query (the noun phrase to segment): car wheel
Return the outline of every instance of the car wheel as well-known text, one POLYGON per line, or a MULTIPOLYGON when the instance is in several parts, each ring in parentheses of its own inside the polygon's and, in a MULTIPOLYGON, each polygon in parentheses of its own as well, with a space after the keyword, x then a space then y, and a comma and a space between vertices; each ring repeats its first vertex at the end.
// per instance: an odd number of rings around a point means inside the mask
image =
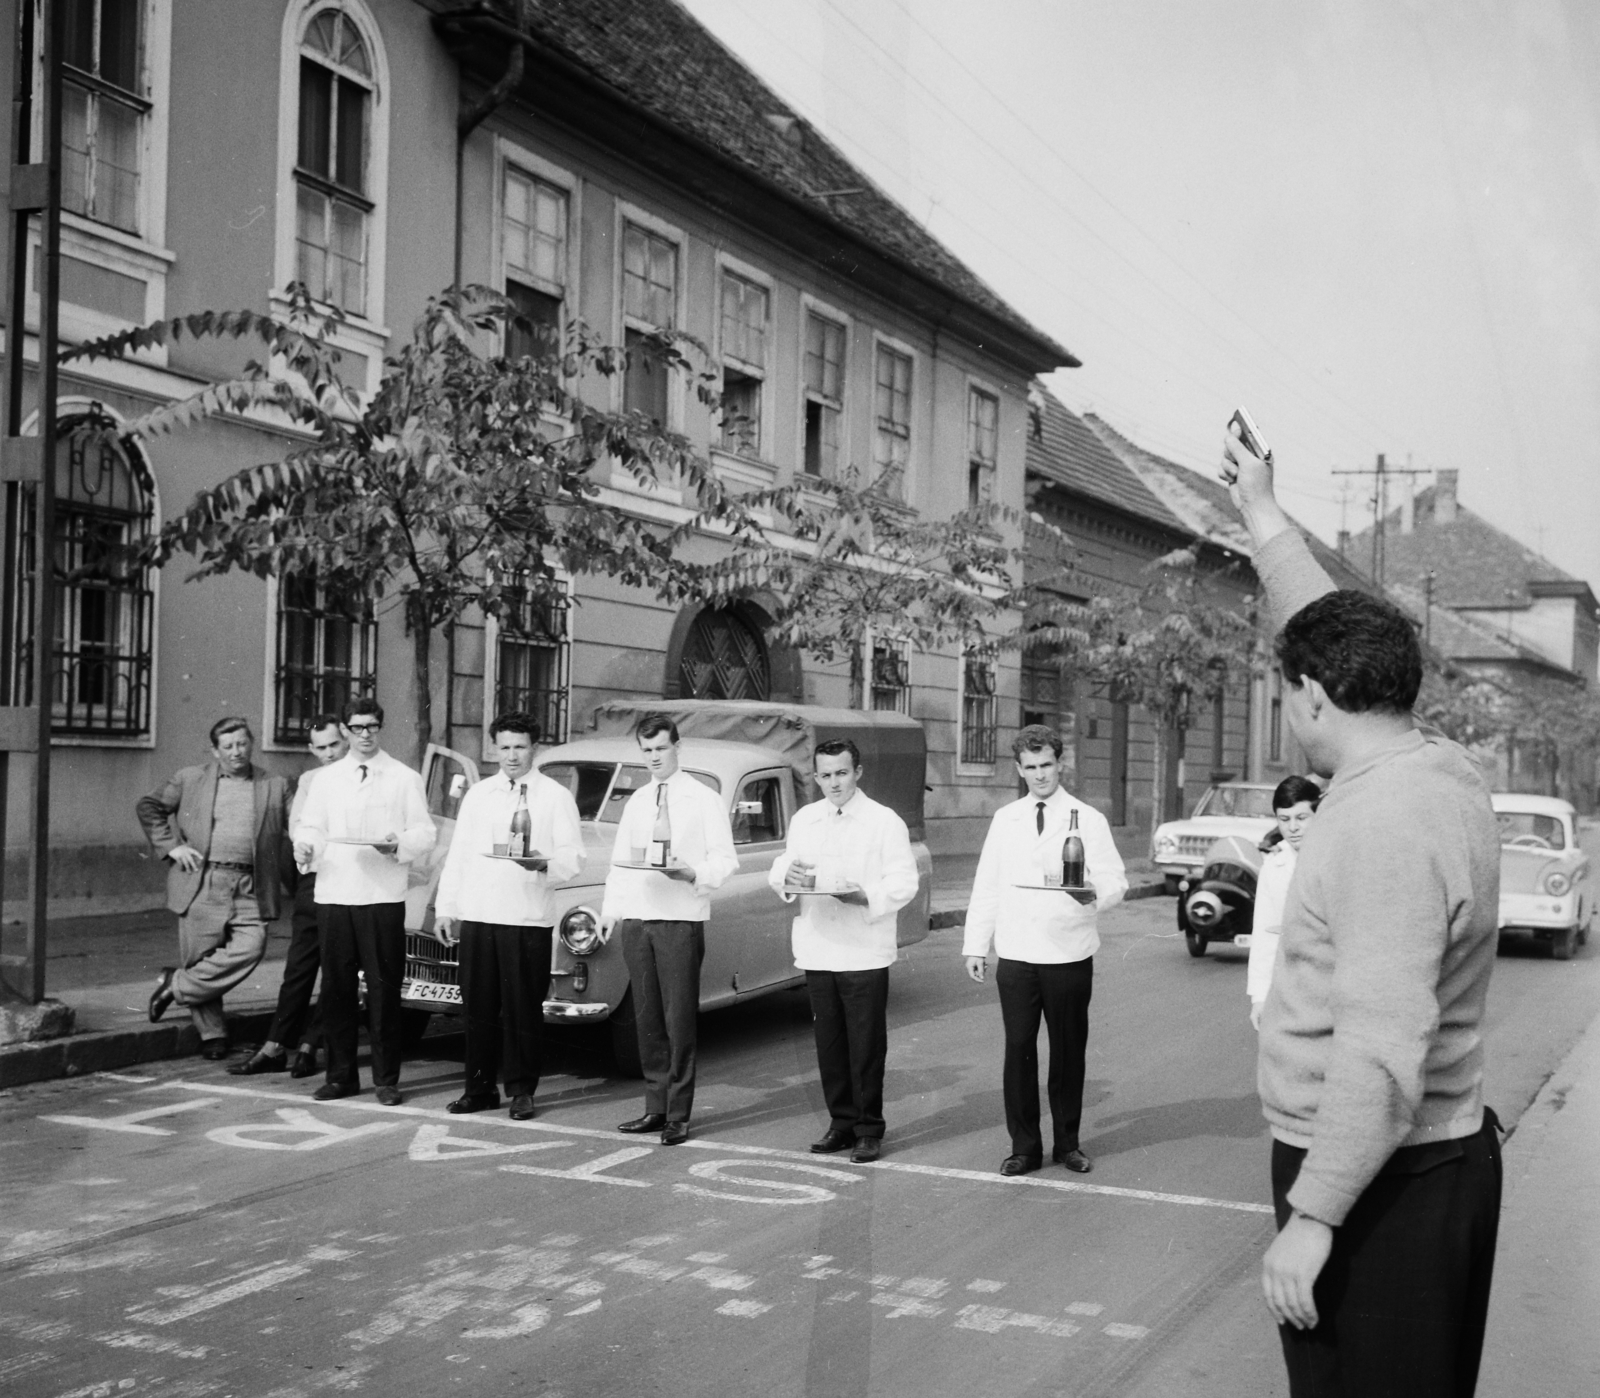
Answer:
POLYGON ((1185 942, 1190 955, 1196 958, 1203 957, 1206 953, 1207 939, 1193 930, 1187 930, 1185 934, 1185 942))
POLYGON ((400 1042, 402 1050, 407 1053, 414 1052, 419 1046, 425 1034, 432 1017, 432 1011, 404 1007, 401 1012, 400 1029, 400 1042))
POLYGON ((1552 940, 1550 945, 1552 959, 1565 961, 1574 958, 1578 943, 1578 927, 1575 925, 1561 930, 1552 940))
POLYGON ((609 1019, 611 1057, 615 1070, 620 1077, 638 1078, 643 1076, 637 1033, 634 1003, 630 986, 609 1019))

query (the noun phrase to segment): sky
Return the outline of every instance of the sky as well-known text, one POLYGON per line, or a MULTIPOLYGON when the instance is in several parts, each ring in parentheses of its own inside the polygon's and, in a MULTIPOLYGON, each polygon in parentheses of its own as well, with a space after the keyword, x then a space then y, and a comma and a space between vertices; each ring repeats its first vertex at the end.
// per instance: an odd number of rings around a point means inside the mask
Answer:
MULTIPOLYGON (((1285 506, 1326 539, 1371 523, 1372 479, 1333 472, 1409 465, 1421 490, 1441 467, 1459 471, 1461 503, 1600 589, 1600 4, 1585 0, 909 0, 681 0, 732 51, 1016 308, 1084 362, 1048 380, 1069 408, 1094 411, 1149 450, 1212 471, 1229 414, 1245 404, 1274 449, 1285 506)), ((1390 484, 1389 509, 1398 509, 1403 477, 1390 484)))

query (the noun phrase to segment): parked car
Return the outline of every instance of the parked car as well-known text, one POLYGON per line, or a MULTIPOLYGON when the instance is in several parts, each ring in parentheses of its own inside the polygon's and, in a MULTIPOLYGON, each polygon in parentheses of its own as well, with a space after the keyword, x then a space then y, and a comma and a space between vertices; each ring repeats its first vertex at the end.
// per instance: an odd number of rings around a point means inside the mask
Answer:
POLYGON ((1502 837, 1499 924, 1501 938, 1513 935, 1530 936, 1548 945, 1553 959, 1570 959, 1587 938, 1595 912, 1595 893, 1589 858, 1578 844, 1574 806, 1557 798, 1497 792, 1491 797, 1502 837))
POLYGON ((1180 879, 1177 903, 1177 922, 1191 956, 1203 957, 1210 942, 1249 947, 1257 883, 1264 855, 1257 840, 1230 834, 1214 842, 1206 854, 1203 867, 1195 877, 1180 879))
POLYGON ((1275 826, 1271 802, 1274 785, 1231 782, 1209 786, 1188 819, 1162 823, 1156 830, 1152 842, 1151 859, 1165 875, 1169 893, 1177 891, 1179 879, 1196 876, 1206 867, 1211 849, 1223 837, 1236 836, 1255 844, 1275 826))
MULTIPOLYGON (((599 942, 599 913, 620 813, 628 795, 650 780, 631 730, 641 715, 652 710, 670 713, 680 727, 682 769, 726 798, 739 858, 739 871, 713 894, 701 978, 701 1009, 710 1009, 801 983, 805 975, 793 965, 789 935, 796 909, 774 895, 766 881, 796 808, 815 792, 810 780, 811 749, 818 741, 847 736, 859 743, 867 768, 864 790, 899 811, 909 828, 922 881, 917 898, 899 913, 898 942, 902 947, 927 937, 932 860, 923 837, 925 738, 920 724, 902 715, 789 705, 699 701, 635 704, 613 701, 596 712, 597 732, 543 752, 536 766, 573 792, 583 824, 585 863, 579 874, 556 888, 557 919, 552 951, 552 989, 545 1003, 545 1021, 557 1024, 607 1023, 618 1068, 637 1075, 638 1055, 629 978, 619 945, 599 942)), ((433 896, 461 797, 480 778, 477 763, 463 754, 430 745, 424 774, 431 809, 441 835, 427 866, 414 868, 407 903, 406 968, 401 1000, 408 1012, 407 1037, 418 1038, 429 1014, 462 1012, 457 949, 433 936, 433 896)))

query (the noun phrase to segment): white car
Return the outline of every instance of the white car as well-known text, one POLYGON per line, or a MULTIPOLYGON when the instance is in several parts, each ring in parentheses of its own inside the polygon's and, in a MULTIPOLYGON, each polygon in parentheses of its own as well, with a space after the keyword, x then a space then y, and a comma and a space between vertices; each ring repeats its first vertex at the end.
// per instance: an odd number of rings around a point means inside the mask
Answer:
POLYGON ((1165 876, 1169 892, 1176 891, 1178 879, 1191 878, 1203 871, 1211 847, 1222 837, 1237 836, 1255 844, 1276 825, 1271 803, 1274 784, 1224 783, 1209 787, 1188 819, 1162 823, 1154 833, 1151 858, 1165 876))
POLYGON ((1500 828, 1501 860, 1499 927, 1501 935, 1524 934, 1548 943, 1553 958, 1568 960, 1586 941, 1595 910, 1595 893, 1589 857, 1578 845, 1575 810, 1569 802, 1557 798, 1509 793, 1493 793, 1492 802, 1500 828))

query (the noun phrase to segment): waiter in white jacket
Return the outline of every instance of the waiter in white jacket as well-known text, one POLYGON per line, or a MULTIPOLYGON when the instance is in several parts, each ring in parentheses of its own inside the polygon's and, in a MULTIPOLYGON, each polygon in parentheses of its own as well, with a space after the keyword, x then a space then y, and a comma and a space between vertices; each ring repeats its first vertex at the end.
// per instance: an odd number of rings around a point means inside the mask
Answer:
POLYGON ((641 1062, 646 1084, 644 1113, 617 1128, 631 1134, 660 1131, 662 1145, 675 1145, 687 1140, 694 1093, 700 972, 711 893, 739 868, 726 798, 679 768, 679 733, 671 717, 653 712, 641 718, 635 733, 651 781, 631 794, 622 811, 601 911, 601 937, 607 940, 617 930, 630 977, 641 1062), (651 842, 658 815, 664 809, 670 822, 672 862, 666 869, 636 868, 651 842))
POLYGON ((825 799, 801 807, 790 826, 785 852, 773 863, 768 882, 787 901, 801 903, 792 931, 795 965, 805 971, 812 1009, 820 1078, 831 1121, 827 1133, 810 1147, 817 1154, 852 1149, 852 1161, 865 1164, 878 1159, 884 1132, 883 1083, 886 1059, 889 968, 897 958, 897 911, 916 898, 919 877, 906 825, 899 815, 858 789, 862 771, 859 749, 850 739, 819 743, 813 753, 813 773, 825 799))
POLYGON ((489 727, 500 766, 499 775, 479 782, 463 795, 435 900, 435 931, 446 944, 459 942, 462 998, 466 1027, 464 1092, 446 1108, 455 1115, 495 1109, 502 1104, 496 1080, 502 1072, 512 1120, 529 1120, 535 1115, 534 1097, 541 1071, 545 999, 550 985, 555 911, 551 887, 576 875, 583 864, 582 830, 576 803, 566 787, 532 769, 539 724, 525 712, 500 714, 489 727), (524 803, 529 813, 528 858, 520 864, 505 856, 513 817, 524 803))
POLYGON ((1054 1134, 1053 1161, 1081 1174, 1093 1168, 1079 1141, 1094 952, 1098 949, 1097 913, 1119 904, 1128 889, 1125 869, 1103 815, 1069 795, 1060 784, 1063 739, 1047 725, 1029 725, 1020 730, 1011 748, 1028 795, 996 811, 982 851, 967 915, 963 951, 969 977, 982 984, 991 947, 998 955, 996 975, 1005 1033, 1003 1092, 1011 1149, 1000 1168, 1001 1175, 1021 1175, 1041 1168, 1043 1153, 1039 1096, 1037 1037, 1042 1016, 1050 1039, 1048 1089, 1054 1134), (1060 889, 1040 887, 1048 874, 1060 875, 1062 850, 1074 809, 1085 851, 1086 881, 1095 892, 1086 905, 1060 889))

